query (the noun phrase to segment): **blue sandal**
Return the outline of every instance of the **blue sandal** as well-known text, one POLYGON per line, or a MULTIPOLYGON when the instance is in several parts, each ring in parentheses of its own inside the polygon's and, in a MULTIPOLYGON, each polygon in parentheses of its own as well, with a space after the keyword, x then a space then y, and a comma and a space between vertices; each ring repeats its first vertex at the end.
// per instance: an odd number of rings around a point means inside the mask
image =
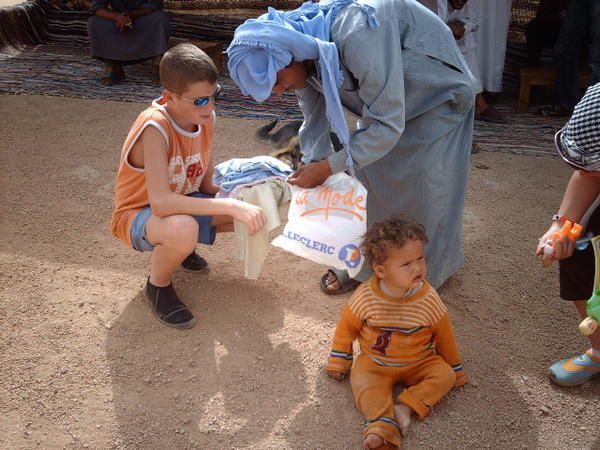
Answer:
POLYGON ((551 381, 558 385, 567 387, 580 385, 600 375, 600 359, 592 355, 592 351, 590 350, 582 355, 568 359, 562 360, 552 365, 549 369, 549 374, 551 381))

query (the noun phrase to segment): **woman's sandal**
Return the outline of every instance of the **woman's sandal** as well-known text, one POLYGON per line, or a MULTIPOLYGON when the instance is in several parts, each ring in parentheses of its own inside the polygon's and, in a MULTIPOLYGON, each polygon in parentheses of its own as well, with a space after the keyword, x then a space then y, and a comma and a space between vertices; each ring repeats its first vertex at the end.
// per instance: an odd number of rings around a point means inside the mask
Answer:
POLYGON ((475 120, 491 123, 505 124, 507 121, 500 111, 499 111, 490 104, 487 108, 478 114, 475 115, 475 120))
POLYGON ((539 108, 536 113, 537 115, 545 117, 570 117, 572 113, 559 105, 554 104, 552 105, 544 106, 539 108))
POLYGON ((112 70, 108 72, 107 72, 105 76, 101 79, 101 84, 105 86, 111 86, 116 84, 124 80, 125 79, 125 75, 123 71, 124 70, 112 70))
POLYGON ((342 271, 334 269, 330 269, 322 276, 320 284, 321 291, 328 295, 338 295, 346 293, 355 290, 361 283, 360 281, 350 278, 347 271, 342 271), (330 275, 334 275, 337 279, 341 287, 337 289, 329 289, 328 286, 327 281, 330 275))

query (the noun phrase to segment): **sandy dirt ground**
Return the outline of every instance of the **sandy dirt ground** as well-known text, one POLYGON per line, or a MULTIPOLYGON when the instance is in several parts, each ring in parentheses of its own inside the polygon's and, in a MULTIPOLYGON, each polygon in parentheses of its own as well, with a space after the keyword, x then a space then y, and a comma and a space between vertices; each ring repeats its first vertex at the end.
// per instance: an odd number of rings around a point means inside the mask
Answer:
MULTIPOLYGON (((160 326, 144 302, 142 291, 150 257, 126 249, 108 232, 119 149, 132 121, 145 105, 33 96, 0 96, 1 132, 0 177, 0 449, 40 448, 215 449, 360 449, 363 420, 354 407, 348 382, 337 383, 326 378, 323 369, 336 319, 347 296, 329 298, 319 291, 318 280, 325 268, 272 248, 260 281, 244 280, 242 264, 234 259, 233 239, 221 236, 214 247, 198 247, 213 268, 208 275, 176 274, 175 285, 200 322, 188 332, 160 326)), ((570 171, 557 159, 482 152, 473 156, 465 218, 466 266, 439 291, 449 307, 471 384, 445 398, 425 421, 414 425, 405 439, 405 448, 489 448, 600 449, 600 380, 572 389, 559 389, 549 382, 546 372, 549 363, 587 349, 586 340, 578 334, 575 307, 558 299, 556 268, 542 270, 532 253, 536 242, 558 205, 570 171)), ((265 121, 218 119, 215 161, 263 153, 267 149, 252 138, 255 129, 265 121)))

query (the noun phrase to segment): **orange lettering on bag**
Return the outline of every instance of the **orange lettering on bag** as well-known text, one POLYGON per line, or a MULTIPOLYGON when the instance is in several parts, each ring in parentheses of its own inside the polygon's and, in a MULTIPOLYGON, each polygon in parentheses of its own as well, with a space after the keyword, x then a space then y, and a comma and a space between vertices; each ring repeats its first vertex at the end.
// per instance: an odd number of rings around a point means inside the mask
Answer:
MULTIPOLYGON (((341 211, 354 216, 364 221, 364 216, 354 210, 366 211, 366 205, 364 205, 365 198, 361 195, 355 196, 355 188, 345 193, 334 193, 332 188, 328 186, 319 186, 316 190, 316 200, 319 205, 319 207, 304 212, 301 216, 305 216, 319 213, 324 215, 327 222, 330 211, 341 211)), ((309 199, 308 191, 303 191, 297 198, 296 203, 300 205, 309 205, 309 199)))

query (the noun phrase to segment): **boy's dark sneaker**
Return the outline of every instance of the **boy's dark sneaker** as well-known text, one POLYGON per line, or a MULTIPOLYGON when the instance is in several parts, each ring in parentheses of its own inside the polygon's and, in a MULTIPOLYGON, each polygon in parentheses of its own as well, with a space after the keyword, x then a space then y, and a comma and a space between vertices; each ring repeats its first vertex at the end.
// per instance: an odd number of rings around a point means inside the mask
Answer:
POLYGON ((184 260, 181 264, 182 268, 186 271, 200 273, 204 272, 208 270, 208 264, 206 260, 200 256, 194 251, 194 252, 184 259, 184 260))
POLYGON ((187 306, 180 301, 173 287, 172 283, 164 287, 157 287, 150 283, 148 278, 145 290, 146 297, 152 310, 160 322, 168 326, 178 328, 190 328, 194 326, 196 321, 187 306))

